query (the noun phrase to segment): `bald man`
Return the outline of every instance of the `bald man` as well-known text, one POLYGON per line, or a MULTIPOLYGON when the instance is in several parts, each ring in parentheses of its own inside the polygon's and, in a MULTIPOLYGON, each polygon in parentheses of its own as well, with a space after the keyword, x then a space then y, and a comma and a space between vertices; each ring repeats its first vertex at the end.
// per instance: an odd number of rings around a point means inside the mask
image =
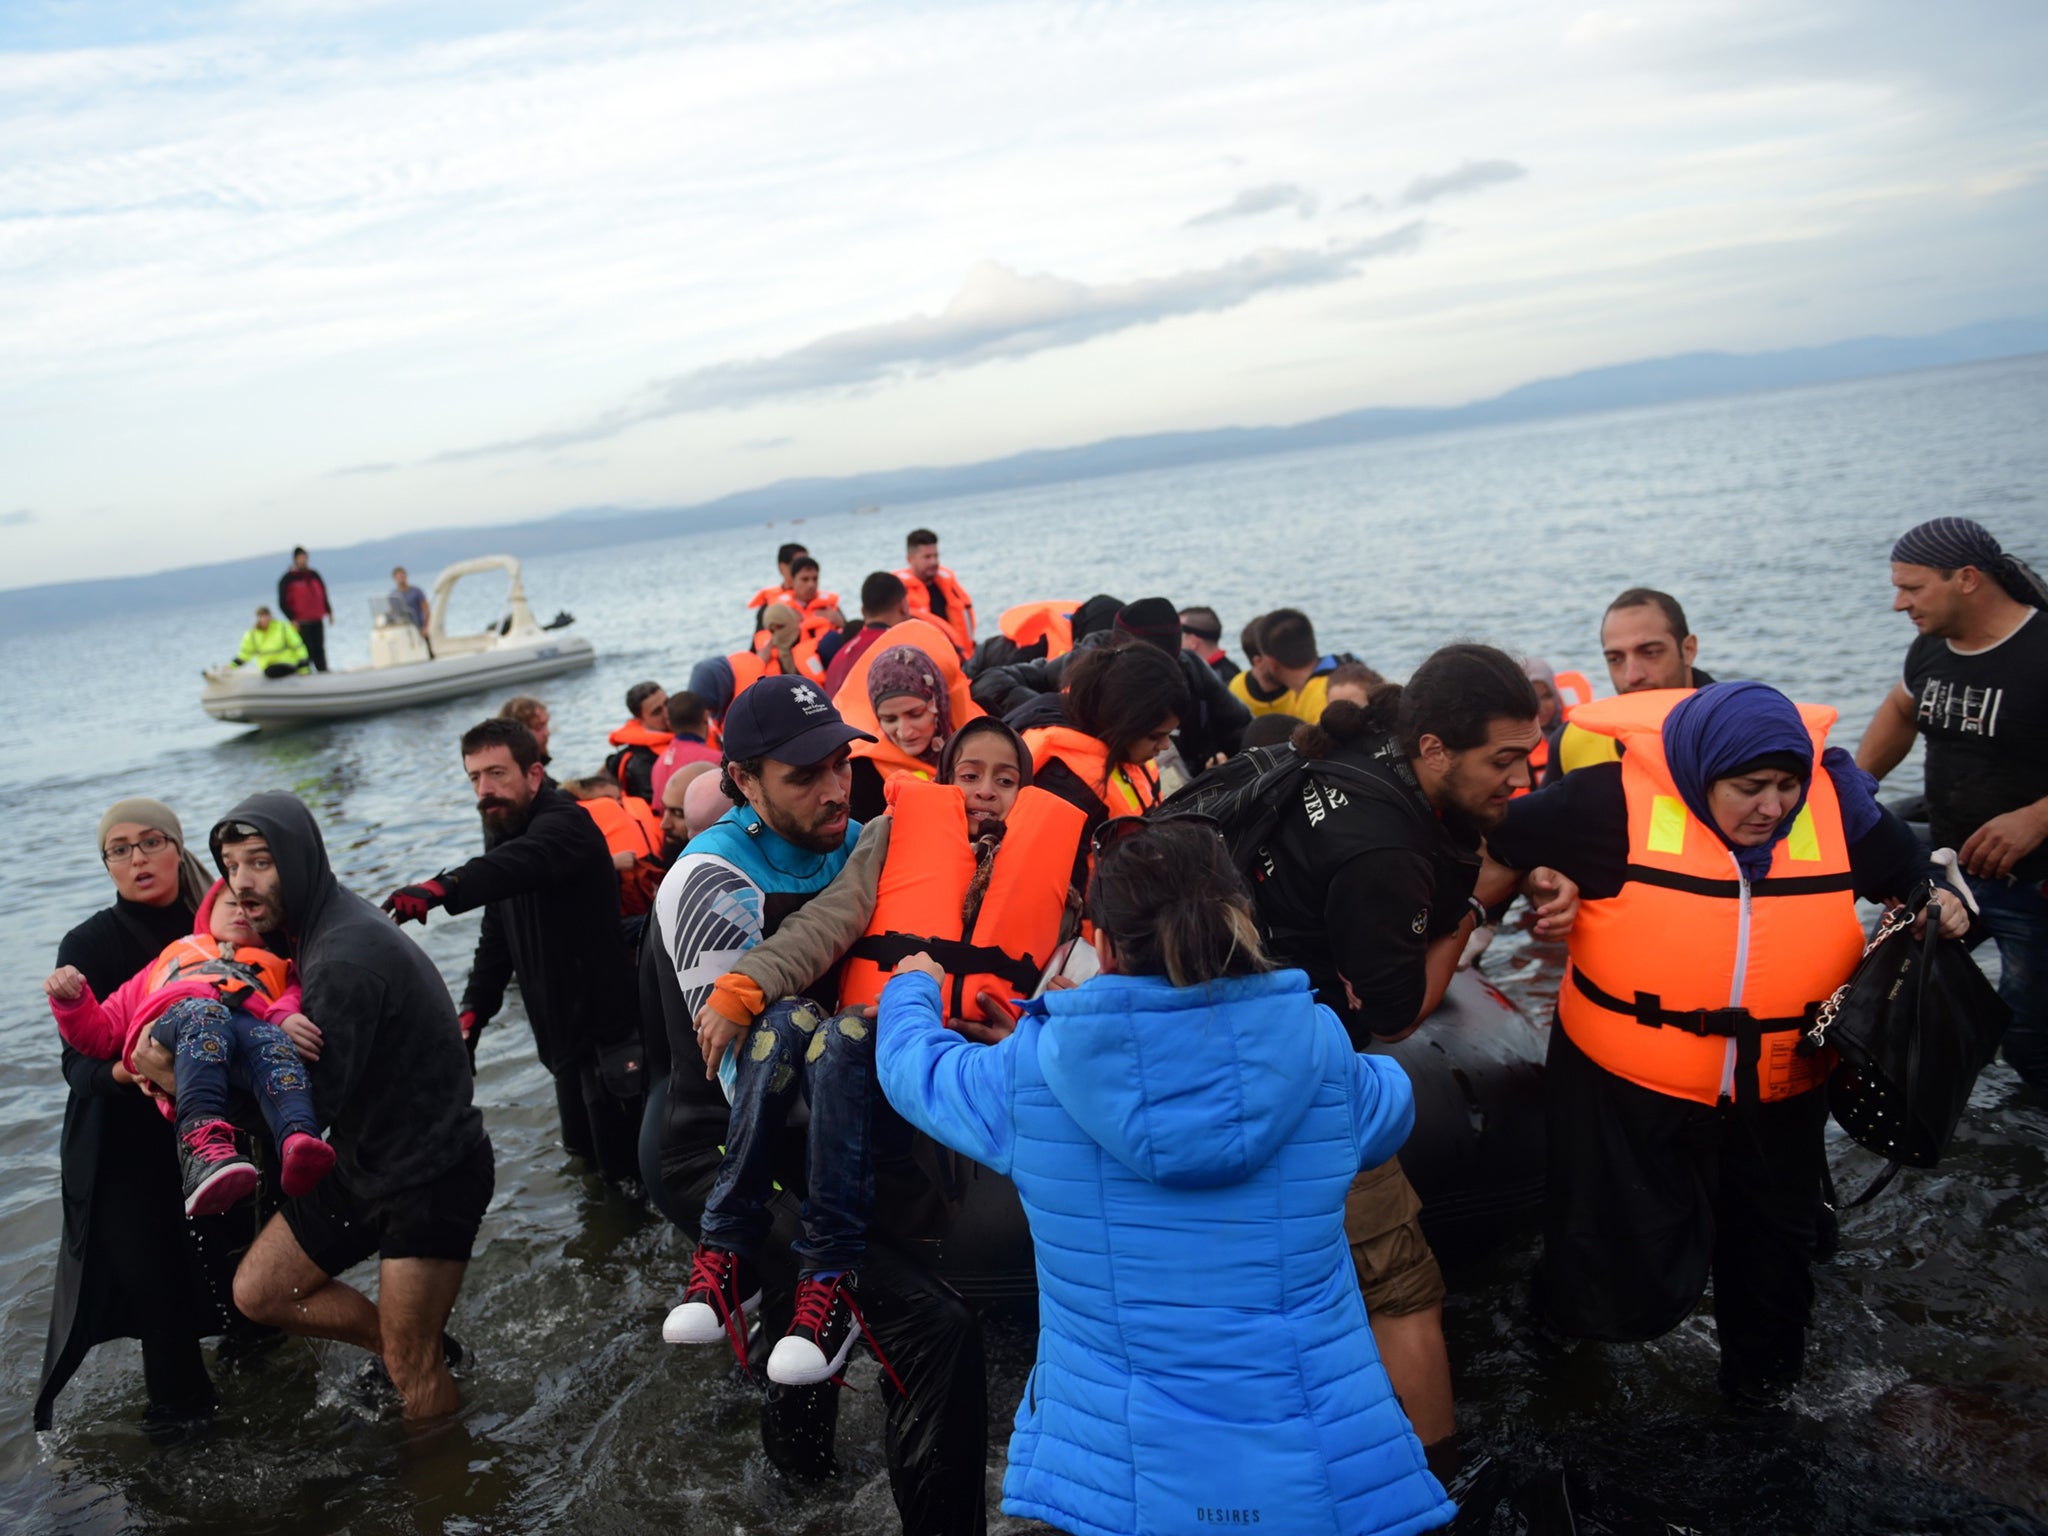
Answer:
POLYGON ((676 769, 665 781, 661 797, 660 818, 664 842, 663 853, 664 865, 672 862, 699 828, 690 825, 687 807, 687 792, 692 783, 708 775, 715 781, 714 765, 707 762, 690 762, 676 769))
POLYGON ((731 809, 732 803, 720 786, 722 775, 714 772, 695 777, 685 790, 684 811, 689 837, 697 837, 731 809))

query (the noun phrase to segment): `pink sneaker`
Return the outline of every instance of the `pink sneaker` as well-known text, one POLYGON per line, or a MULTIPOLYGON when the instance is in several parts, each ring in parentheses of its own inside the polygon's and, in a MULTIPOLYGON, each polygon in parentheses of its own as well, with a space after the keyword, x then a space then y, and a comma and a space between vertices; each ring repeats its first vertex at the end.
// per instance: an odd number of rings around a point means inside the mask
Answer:
POLYGON ((221 1214, 255 1192, 259 1180, 251 1161, 239 1152, 233 1127, 224 1120, 198 1123, 179 1137, 179 1152, 185 1197, 185 1213, 190 1217, 221 1214))
POLYGON ((281 1148, 279 1186, 284 1196, 296 1198, 308 1194, 329 1172, 335 1163, 336 1155, 331 1145, 318 1137, 305 1132, 294 1132, 286 1137, 281 1148))

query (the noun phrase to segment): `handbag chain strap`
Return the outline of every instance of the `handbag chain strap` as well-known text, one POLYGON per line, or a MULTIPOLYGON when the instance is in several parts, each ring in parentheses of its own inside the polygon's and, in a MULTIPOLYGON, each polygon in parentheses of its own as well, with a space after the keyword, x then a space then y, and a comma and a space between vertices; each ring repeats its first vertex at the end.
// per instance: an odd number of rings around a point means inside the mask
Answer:
MULTIPOLYGON (((1833 1025, 1854 981, 1853 972, 1851 978, 1838 987, 1817 1009, 1815 1020, 1805 1035, 1815 1049, 1825 1047, 1827 1032, 1833 1025)), ((1915 921, 1917 909, 1909 904, 1898 907, 1887 913, 1863 950, 1862 959, 1866 959, 1889 939, 1915 921)))

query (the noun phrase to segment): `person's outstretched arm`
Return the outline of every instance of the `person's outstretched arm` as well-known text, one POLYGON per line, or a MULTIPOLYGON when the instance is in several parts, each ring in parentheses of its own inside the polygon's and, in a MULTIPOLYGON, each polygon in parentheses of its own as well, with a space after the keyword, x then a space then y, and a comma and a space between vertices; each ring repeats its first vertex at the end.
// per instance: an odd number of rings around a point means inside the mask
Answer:
POLYGON ((931 966, 928 955, 907 958, 883 991, 879 1010, 878 1073, 885 1096, 903 1117, 944 1145, 1002 1174, 1010 1171, 1014 1145, 1012 1112, 1015 1052, 1037 1034, 1022 1029, 994 1046, 977 1045, 944 1027, 941 990, 929 972, 915 968, 919 959, 931 966))

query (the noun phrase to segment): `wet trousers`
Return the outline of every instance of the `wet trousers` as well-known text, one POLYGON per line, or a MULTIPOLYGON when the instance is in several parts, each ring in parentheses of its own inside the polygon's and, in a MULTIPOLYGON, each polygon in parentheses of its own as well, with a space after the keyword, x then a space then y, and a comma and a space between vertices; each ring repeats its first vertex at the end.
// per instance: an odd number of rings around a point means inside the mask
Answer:
POLYGON ((1969 884, 1981 908, 1983 920, 1997 946, 2000 959, 1999 993, 2012 1009, 2013 1019, 2003 1039, 2002 1054, 2009 1065, 2034 1089, 2048 1092, 2048 882, 2012 882, 1969 877, 1969 884))
POLYGON ((641 1097, 622 1098, 607 1091, 594 1058, 555 1070, 553 1076, 564 1149, 596 1165, 602 1179, 615 1185, 639 1175, 638 1144, 643 1104, 641 1097))
POLYGON ((1814 1091, 1744 1113, 1662 1095, 1629 1082, 1596 1065, 1554 1024, 1545 1075, 1549 1148, 1544 1248, 1536 1283, 1537 1306, 1557 1328, 1579 1337, 1634 1342, 1665 1334, 1691 1313, 1712 1275, 1723 1390, 1735 1396, 1791 1385, 1799 1376, 1814 1290, 1810 1272, 1824 1160, 1825 1093, 1814 1091))
MULTIPOLYGON (((919 1261, 914 1246, 886 1235, 886 1222, 870 1236, 860 1267, 860 1303, 868 1325, 904 1388, 900 1394, 885 1374, 877 1384, 885 1405, 885 1451, 891 1485, 904 1536, 984 1536, 986 1529, 988 1403, 984 1346, 978 1320, 963 1299, 919 1261)), ((643 1143, 643 1175, 658 1207, 685 1232, 694 1236, 721 1159, 715 1145, 678 1146, 671 1127, 670 1082, 664 1078, 650 1091, 643 1143)), ((762 1443, 773 1465, 794 1476, 816 1479, 830 1475, 840 1388, 826 1385, 808 1388, 768 1387, 762 1406, 762 1443)), ((799 1264, 793 1252, 803 1233, 796 1198, 784 1191, 767 1202, 768 1227, 756 1260, 767 1294, 754 1371, 765 1380, 765 1351, 790 1325, 799 1264)), ((703 1066, 693 1058, 676 1069, 701 1074, 703 1066)))
POLYGON ((855 1011, 828 1018, 803 999, 786 999, 771 1006, 738 1042, 734 1094, 723 1159, 705 1204, 700 1239, 755 1261, 768 1228, 775 1153, 791 1109, 800 1096, 808 1105, 806 1191, 801 1207, 802 1234, 792 1246, 803 1275, 859 1268, 864 1257, 874 1198, 873 1132, 877 1100, 874 1023, 855 1011))
POLYGON ((157 1041, 176 1052, 177 1124, 180 1135, 199 1123, 227 1119, 230 1088, 242 1088, 254 1098, 277 1147, 292 1133, 319 1134, 306 1066, 281 1028, 211 998, 192 998, 173 1003, 151 1029, 157 1041))

